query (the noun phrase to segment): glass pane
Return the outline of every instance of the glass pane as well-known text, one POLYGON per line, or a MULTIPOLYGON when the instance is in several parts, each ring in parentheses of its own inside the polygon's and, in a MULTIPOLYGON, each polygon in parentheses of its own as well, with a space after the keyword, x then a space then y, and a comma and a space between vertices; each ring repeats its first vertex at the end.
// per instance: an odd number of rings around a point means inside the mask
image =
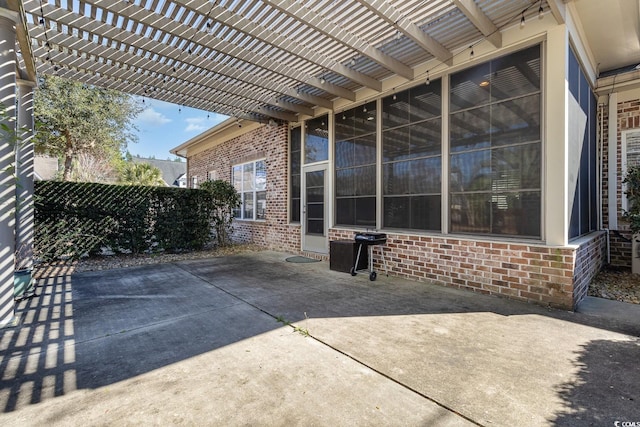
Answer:
POLYGON ((376 180, 375 165, 356 168, 354 168, 354 174, 356 195, 374 195, 376 192, 376 180))
POLYGON ((388 161, 401 160, 409 157, 409 149, 410 131, 408 127, 404 127, 383 132, 383 161, 388 161))
POLYGON ((261 191, 266 190, 266 166, 265 161, 257 161, 255 164, 255 187, 256 191, 261 191))
POLYGON ((254 219, 254 202, 253 195, 254 193, 250 192, 252 193, 243 193, 243 218, 251 220, 254 219))
POLYGON ((256 219, 266 219, 266 191, 256 192, 256 219))
POLYGON ((350 196, 355 195, 355 187, 354 182, 355 182, 353 169, 345 169, 341 170, 336 170, 336 184, 335 186, 336 196, 340 197, 343 196, 350 196))
POLYGON ((306 183, 307 187, 313 187, 324 186, 324 171, 316 171, 312 172, 307 172, 306 175, 306 183))
POLYGON ((502 193, 494 194, 491 199, 492 213, 492 233, 496 234, 533 237, 539 237, 540 233, 540 192, 513 192, 511 193, 502 193))
POLYGON ((491 61, 491 74, 490 85, 486 87, 491 91, 492 100, 502 100, 540 91, 540 46, 537 45, 530 48, 501 57, 491 61))
POLYGON ((353 161, 352 166, 355 166, 371 164, 375 164, 376 160, 376 135, 369 135, 369 136, 357 138, 358 139, 353 140, 354 148, 354 157, 353 161))
POLYGON ((578 61, 571 47, 568 54, 569 58, 568 71, 568 77, 569 89, 574 98, 578 101, 579 95, 579 84, 580 66, 578 61))
POLYGON ((351 198, 337 198, 336 201, 336 225, 353 225, 355 222, 355 199, 351 198))
POLYGON ((306 194, 307 198, 307 202, 323 202, 324 200, 324 188, 322 187, 307 187, 307 191, 306 194))
POLYGON ((324 221, 322 220, 308 220, 307 223, 307 234, 322 235, 324 235, 324 221))
POLYGON ((291 173, 294 174, 300 174, 301 168, 301 153, 300 151, 296 151, 291 153, 291 157, 290 161, 291 165, 291 173))
POLYGON ((383 128, 385 129, 409 123, 409 112, 410 108, 409 99, 409 89, 384 98, 382 102, 383 114, 383 128))
POLYGON ((317 234, 324 235, 324 171, 306 172, 306 213, 306 234, 317 234))
POLYGON ((294 198, 300 198, 301 193, 300 192, 301 185, 300 180, 301 179, 300 175, 292 175, 291 180, 291 197, 294 198))
POLYGON ((460 110, 479 106, 488 103, 490 98, 488 89, 491 75, 490 64, 491 63, 487 62, 465 70, 456 73, 451 76, 450 105, 450 109, 452 112, 460 110))
POLYGON ((540 95, 537 94, 529 96, 498 103, 491 106, 491 119, 492 129, 491 142, 492 146, 497 146, 501 145, 535 141, 540 141, 540 95))
POLYGON ((383 166, 383 191, 385 195, 419 194, 420 193, 440 193, 441 189, 441 157, 434 157, 432 158, 420 159, 411 161, 390 163, 383 166))
POLYGON ((243 165, 243 191, 254 191, 254 163, 248 163, 243 165))
POLYGON ((328 115, 325 115, 306 122, 305 139, 305 164, 328 160, 328 115))
POLYGON ((324 215, 324 204, 322 203, 308 203, 307 208, 307 214, 310 220, 311 219, 323 219, 324 215))
POLYGON ((351 109, 334 115, 335 121, 334 120, 335 128, 335 137, 336 141, 352 138, 354 135, 354 127, 355 113, 354 109, 351 109))
POLYGON ((415 160, 410 162, 410 174, 411 178, 410 183, 410 192, 413 194, 436 193, 440 193, 441 189, 441 157, 432 157, 430 158, 415 160))
POLYGON ((491 190, 491 150, 483 150, 466 153, 451 155, 451 166, 450 191, 455 192, 461 192, 491 190))
POLYGON ((432 196, 414 196, 410 198, 411 206, 410 210, 411 216, 411 221, 409 228, 413 229, 441 231, 441 198, 438 194, 432 196))
POLYGON ((375 197, 369 197, 365 198, 359 198, 355 199, 355 210, 356 216, 355 225, 361 226, 369 228, 375 228, 376 224, 376 208, 375 197))
POLYGON ((300 152, 301 150, 301 127, 297 127, 290 130, 290 142, 291 152, 300 152))
POLYGON ((340 140, 336 142, 335 157, 335 162, 336 168, 342 168, 352 166, 354 163, 354 140, 342 141, 340 140))
POLYGON ((490 232, 491 198, 491 194, 470 194, 466 195, 452 195, 450 213, 451 211, 451 231, 456 232, 485 233, 490 232))
POLYGON ((239 165, 237 166, 233 166, 232 171, 232 181, 233 185, 236 190, 236 191, 241 192, 242 190, 242 167, 243 166, 239 165))
POLYGON ((492 150, 492 191, 496 191, 500 192, 517 189, 539 189, 541 180, 541 163, 540 144, 537 143, 492 150))
POLYGON ((413 122, 436 117, 441 115, 441 107, 442 103, 441 94, 441 82, 440 78, 432 81, 431 80, 429 85, 423 84, 418 85, 410 89, 410 121, 413 122))
POLYGON ((410 134, 410 140, 409 151, 412 157, 421 157, 435 155, 439 155, 441 152, 441 119, 435 119, 420 123, 408 127, 410 134))
POLYGON ((411 213, 410 208, 410 197, 406 196, 401 197, 385 197, 383 201, 384 204, 383 209, 383 226, 390 228, 402 228, 406 229, 410 228, 410 217, 411 213))
POLYGON ((292 222, 300 222, 300 210, 301 203, 299 198, 292 198, 291 201, 290 213, 292 222))
POLYGON ((383 166, 383 195, 396 195, 409 194, 410 192, 411 172, 409 160, 402 162, 397 162, 385 164, 383 166))
POLYGON ((451 115, 450 120, 450 144, 452 152, 474 149, 489 147, 490 143, 491 121, 489 106, 482 107, 457 113, 451 115))
POLYGON ((355 107, 354 110, 354 136, 358 136, 376 132, 376 102, 372 101, 362 106, 355 107))

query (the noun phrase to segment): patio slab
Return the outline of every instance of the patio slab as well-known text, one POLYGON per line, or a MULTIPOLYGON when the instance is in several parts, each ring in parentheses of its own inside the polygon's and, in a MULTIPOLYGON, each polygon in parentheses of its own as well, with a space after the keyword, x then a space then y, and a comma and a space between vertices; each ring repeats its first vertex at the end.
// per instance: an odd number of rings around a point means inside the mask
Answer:
POLYGON ((640 367, 640 319, 633 314, 607 317, 606 312, 569 313, 473 293, 379 275, 375 283, 363 274, 356 276, 330 271, 326 262, 303 264, 286 263, 287 253, 257 252, 225 257, 41 279, 41 296, 19 304, 20 327, 0 330, 0 421, 4 425, 155 424, 206 425, 613 425, 615 421, 640 421, 640 367))

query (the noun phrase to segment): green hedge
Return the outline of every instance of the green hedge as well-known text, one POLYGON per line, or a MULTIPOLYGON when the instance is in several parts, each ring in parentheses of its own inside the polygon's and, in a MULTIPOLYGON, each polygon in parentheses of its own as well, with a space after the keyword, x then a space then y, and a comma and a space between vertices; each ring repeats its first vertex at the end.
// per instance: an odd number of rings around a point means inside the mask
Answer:
POLYGON ((117 252, 130 252, 135 253, 165 251, 175 252, 201 249, 211 238, 210 216, 213 203, 211 194, 204 190, 142 186, 128 186, 70 182, 40 181, 35 183, 35 233, 34 240, 36 255, 45 262, 61 259, 77 258, 85 254, 99 252, 103 246, 117 252))

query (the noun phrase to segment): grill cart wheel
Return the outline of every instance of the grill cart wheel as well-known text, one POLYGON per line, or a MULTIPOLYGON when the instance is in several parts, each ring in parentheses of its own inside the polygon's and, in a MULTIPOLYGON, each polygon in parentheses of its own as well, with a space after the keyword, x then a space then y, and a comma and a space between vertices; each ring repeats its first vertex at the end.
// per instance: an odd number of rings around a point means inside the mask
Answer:
POLYGON ((356 270, 355 272, 355 267, 351 267, 350 272, 351 276, 356 276, 357 274, 356 270))
POLYGON ((375 272, 371 272, 369 276, 370 281, 375 281, 377 276, 376 272, 374 271, 375 272))

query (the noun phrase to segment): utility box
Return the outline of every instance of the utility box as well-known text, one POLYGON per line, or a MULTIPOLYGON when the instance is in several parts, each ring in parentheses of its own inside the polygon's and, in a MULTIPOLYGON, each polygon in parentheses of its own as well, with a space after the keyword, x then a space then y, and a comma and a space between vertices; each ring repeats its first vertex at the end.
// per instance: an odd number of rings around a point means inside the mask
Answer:
MULTIPOLYGON (((353 240, 338 240, 334 241, 330 241, 330 269, 336 271, 349 273, 354 266, 356 260, 358 248, 359 245, 353 240)), ((359 270, 368 268, 368 252, 365 246, 361 252, 359 261, 356 269, 359 270)))

